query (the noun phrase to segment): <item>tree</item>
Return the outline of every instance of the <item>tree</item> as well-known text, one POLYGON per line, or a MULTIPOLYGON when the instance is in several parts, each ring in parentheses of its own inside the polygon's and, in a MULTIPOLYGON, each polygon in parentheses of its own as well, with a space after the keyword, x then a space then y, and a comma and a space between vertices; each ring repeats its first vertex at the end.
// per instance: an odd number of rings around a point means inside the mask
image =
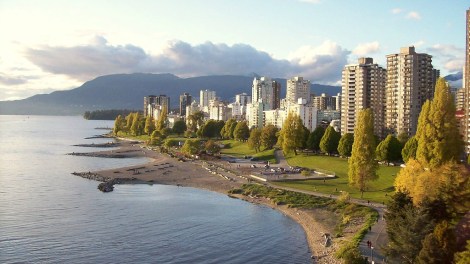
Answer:
POLYGON ((216 120, 215 128, 215 132, 214 137, 222 138, 221 137, 221 132, 225 125, 225 122, 222 120, 218 120, 217 122, 216 120))
POLYGON ((237 121, 234 119, 232 118, 226 121, 222 129, 221 130, 220 134, 222 138, 227 139, 233 138, 233 130, 231 130, 232 124, 235 124, 236 126, 237 121))
POLYGON ((455 246, 455 241, 454 230, 450 226, 447 221, 443 221, 434 228, 434 231, 426 236, 422 243, 422 248, 417 258, 417 263, 426 264, 449 264, 453 263, 454 254, 456 249, 455 246))
POLYGON ((220 133, 220 129, 218 132, 218 128, 217 121, 210 119, 211 120, 207 120, 205 124, 199 129, 201 132, 201 137, 210 138, 212 138, 218 136, 220 133))
POLYGON ((407 163, 409 159, 416 159, 416 153, 418 145, 418 142, 415 136, 413 136, 406 142, 401 152, 402 156, 404 162, 407 163))
POLYGON ((165 128, 167 127, 167 120, 168 114, 166 108, 163 108, 161 111, 156 123, 156 130, 160 131, 165 128))
POLYGON ((232 123, 228 132, 228 135, 230 139, 234 139, 235 137, 234 133, 235 129, 238 124, 238 121, 237 123, 236 121, 232 123))
POLYGON ((278 139, 279 143, 282 147, 284 154, 286 155, 289 153, 294 152, 294 155, 297 155, 297 149, 302 147, 304 143, 304 137, 305 139, 304 131, 305 133, 304 127, 299 115, 295 114, 296 113, 289 112, 287 117, 284 122, 278 139))
POLYGON ((132 124, 133 124, 135 113, 132 112, 130 113, 126 116, 126 127, 129 132, 131 129, 132 124))
POLYGON ((337 149, 339 154, 344 157, 348 157, 351 156, 352 148, 354 140, 354 135, 351 133, 345 133, 341 138, 339 142, 338 147, 337 149))
POLYGON ((409 133, 403 132, 402 132, 398 134, 397 138, 400 143, 402 146, 403 147, 407 142, 410 138, 408 134, 409 133))
POLYGON ((377 172, 378 166, 377 162, 375 160, 375 141, 373 131, 373 116, 371 108, 359 111, 358 121, 354 131, 354 140, 351 157, 348 162, 348 170, 349 184, 358 188, 361 192, 361 198, 362 198, 368 182, 378 178, 377 172))
POLYGON ((264 126, 261 131, 261 142, 262 146, 266 149, 272 149, 276 143, 277 141, 277 135, 276 135, 278 131, 277 127, 271 124, 267 124, 269 125, 264 126))
POLYGON ((200 111, 198 111, 194 113, 189 115, 188 118, 188 130, 195 132, 203 125, 204 121, 204 113, 200 111))
POLYGON ((435 95, 432 101, 427 101, 423 106, 419 117, 416 137, 418 141, 418 147, 416 155, 417 159, 428 164, 430 168, 437 167, 448 161, 453 160, 458 161, 463 149, 463 144, 457 128, 457 122, 455 116, 455 107, 453 97, 447 84, 443 78, 439 78, 435 87, 435 95))
POLYGON ((208 153, 215 154, 219 152, 221 148, 220 147, 216 142, 212 140, 208 140, 205 144, 205 149, 208 153))
POLYGON ((151 115, 147 116, 145 123, 144 132, 148 135, 150 136, 153 132, 155 129, 155 123, 152 117, 150 116, 151 115))
POLYGON ((321 126, 317 126, 314 131, 310 133, 307 142, 307 148, 312 150, 315 151, 319 151, 320 149, 320 142, 325 132, 325 129, 321 126))
POLYGON ((162 143, 163 139, 162 135, 161 135, 160 131, 155 130, 152 134, 150 140, 149 144, 152 145, 160 145, 162 143))
POLYGON ((180 135, 184 133, 186 131, 187 127, 185 122, 183 121, 185 120, 176 120, 174 124, 172 130, 172 132, 178 135, 180 135))
POLYGON ((250 133, 250 136, 248 140, 248 145, 250 149, 254 149, 256 153, 260 151, 261 143, 261 133, 262 135, 261 129, 257 128, 253 128, 250 133))
POLYGON ((182 152, 188 156, 196 154, 200 151, 201 144, 200 140, 194 139, 187 139, 181 149, 182 152))
POLYGON ((339 141, 341 137, 339 133, 335 131, 335 130, 332 126, 328 126, 320 142, 320 150, 325 153, 329 155, 336 151, 338 147, 339 141))
POLYGON ((456 253, 454 257, 454 260, 456 264, 466 264, 470 263, 470 240, 467 240, 467 242, 465 250, 461 252, 456 253))
POLYGON ((178 146, 179 142, 178 140, 170 138, 166 138, 168 139, 165 139, 164 143, 164 147, 168 149, 172 147, 174 147, 178 146))
POLYGON ((120 115, 119 114, 116 118, 114 123, 114 127, 113 132, 116 137, 121 130, 122 130, 123 120, 122 116, 120 115))
POLYGON ((245 141, 249 138, 250 132, 246 121, 241 121, 240 123, 239 121, 235 128, 233 133, 235 140, 241 141, 245 141))
POLYGON ((130 131, 131 131, 132 135, 136 136, 143 135, 144 123, 145 122, 142 116, 137 112, 135 113, 133 113, 132 123, 130 131))
POLYGON ((398 139, 396 138, 392 135, 388 135, 382 142, 380 142, 376 149, 376 158, 380 161, 387 161, 385 162, 389 163, 392 161, 397 161, 401 159, 401 151, 402 146, 398 139))
POLYGON ((433 222, 425 210, 413 206, 411 197, 402 192, 398 192, 393 195, 391 200, 387 207, 387 211, 385 215, 387 222, 387 231, 389 242, 385 251, 387 256, 391 259, 399 263, 415 263, 415 259, 421 250, 422 246, 422 240, 433 230, 434 226, 433 222))

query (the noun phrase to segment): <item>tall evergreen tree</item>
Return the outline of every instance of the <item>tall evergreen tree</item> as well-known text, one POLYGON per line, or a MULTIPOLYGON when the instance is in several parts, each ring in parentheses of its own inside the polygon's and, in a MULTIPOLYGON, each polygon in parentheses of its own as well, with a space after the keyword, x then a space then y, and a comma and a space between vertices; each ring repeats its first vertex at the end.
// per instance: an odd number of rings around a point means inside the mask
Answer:
POLYGON ((332 126, 328 126, 320 142, 320 149, 321 151, 330 155, 331 154, 337 150, 340 138, 341 138, 340 133, 335 131, 335 130, 332 126))
POLYGON ((351 133, 345 133, 341 138, 338 145, 338 149, 337 149, 339 154, 344 157, 348 157, 351 156, 352 148, 354 141, 354 135, 351 133))
POLYGON ((114 127, 113 132, 116 137, 118 134, 122 129, 123 119, 121 115, 118 115, 115 120, 114 125, 114 127))
POLYGON ((358 188, 361 192, 361 199, 369 181, 377 179, 378 177, 377 173, 378 165, 375 159, 375 141, 373 131, 373 115, 371 109, 360 110, 354 133, 354 140, 351 157, 348 162, 348 170, 349 184, 358 188))
POLYGON ((453 97, 447 84, 443 78, 439 78, 435 87, 435 95, 432 101, 424 103, 419 119, 416 137, 418 141, 418 147, 416 155, 417 159, 426 163, 431 168, 437 167, 450 160, 458 161, 461 153, 463 144, 457 128, 457 122, 455 116, 455 107, 453 97))

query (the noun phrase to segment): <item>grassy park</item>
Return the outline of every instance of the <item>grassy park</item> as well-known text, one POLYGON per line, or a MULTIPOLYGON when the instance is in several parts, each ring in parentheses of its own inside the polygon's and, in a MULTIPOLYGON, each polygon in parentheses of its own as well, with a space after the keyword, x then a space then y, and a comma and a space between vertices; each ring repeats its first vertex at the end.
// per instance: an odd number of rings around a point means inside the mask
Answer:
MULTIPOLYGON (((297 166, 306 167, 312 169, 320 169, 334 171, 337 177, 337 178, 325 181, 321 180, 311 180, 293 181, 275 182, 277 185, 305 190, 314 191, 336 195, 340 194, 340 191, 346 191, 354 198, 361 198, 361 194, 358 189, 349 186, 347 173, 348 169, 347 159, 338 157, 300 154, 299 155, 286 157, 288 162, 291 166, 297 166)), ((393 186, 394 180, 401 167, 386 166, 380 165, 378 172, 379 178, 375 181, 371 181, 369 185, 369 190, 365 192, 362 199, 377 202, 383 202, 387 201, 394 191, 393 186)))
POLYGON ((277 162, 274 156, 274 149, 266 150, 256 153, 255 150, 249 148, 247 143, 234 140, 224 140, 219 141, 227 147, 221 150, 222 155, 223 154, 238 157, 250 156, 255 157, 256 157, 260 160, 268 161, 272 163, 273 163, 277 162))

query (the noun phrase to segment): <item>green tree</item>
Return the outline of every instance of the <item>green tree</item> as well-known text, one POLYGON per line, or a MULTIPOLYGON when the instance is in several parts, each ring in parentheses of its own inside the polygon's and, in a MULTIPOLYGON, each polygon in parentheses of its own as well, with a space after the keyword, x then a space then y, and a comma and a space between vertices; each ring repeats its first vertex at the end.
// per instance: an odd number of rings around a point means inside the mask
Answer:
POLYGON ((221 132, 225 125, 225 122, 222 120, 218 120, 217 122, 216 120, 215 131, 214 137, 221 138, 221 132))
POLYGON ((325 129, 321 126, 317 126, 314 131, 310 133, 307 142, 307 148, 314 151, 319 151, 320 149, 320 142, 325 132, 325 129))
POLYGON ((234 130, 235 132, 236 126, 237 126, 239 122, 236 122, 236 121, 232 123, 229 129, 228 134, 228 135, 230 139, 234 139, 235 137, 234 130))
POLYGON ((416 159, 416 153, 418 146, 418 142, 415 136, 413 136, 406 142, 401 152, 403 160, 405 163, 408 162, 409 159, 416 159))
POLYGON ((180 135, 184 133, 186 131, 187 127, 185 122, 183 121, 185 120, 176 120, 174 124, 172 130, 172 132, 178 135, 180 135))
POLYGON ((144 132, 148 135, 150 136, 152 134, 155 129, 155 123, 152 117, 150 115, 146 117, 144 132))
POLYGON ((160 110, 160 114, 157 120, 155 130, 161 131, 162 130, 167 127, 167 120, 168 114, 166 110, 166 108, 163 108, 161 112, 160 110))
POLYGON ((115 120, 114 125, 114 127, 113 132, 116 137, 121 130, 122 132, 123 119, 121 115, 118 115, 115 120))
POLYGON ((233 138, 233 131, 231 128, 234 123, 236 127, 236 125, 237 121, 234 119, 232 118, 226 121, 222 129, 221 130, 220 134, 222 138, 227 139, 233 138))
POLYGON ((138 112, 137 112, 133 114, 134 116, 132 119, 132 123, 130 131, 131 131, 132 135, 137 136, 142 135, 143 133, 144 124, 143 123, 145 122, 142 117, 138 112))
POLYGON ((401 148, 402 146, 398 139, 396 138, 392 135, 388 135, 382 142, 380 142, 376 149, 376 158, 380 161, 385 161, 389 163, 393 161, 397 161, 401 159, 401 148))
POLYGON ((349 184, 357 188, 361 191, 361 199, 369 181, 377 179, 378 177, 377 173, 378 165, 375 159, 375 141, 373 131, 373 116, 371 108, 359 111, 358 121, 354 131, 354 140, 351 157, 348 162, 348 170, 349 184))
POLYGON ((246 121, 240 121, 242 122, 238 122, 235 128, 233 133, 235 140, 241 141, 245 141, 249 138, 250 132, 246 121))
POLYGON ((212 140, 208 140, 205 144, 205 149, 208 153, 215 154, 219 153, 221 148, 220 147, 216 142, 212 140))
POLYGON ((320 142, 320 150, 325 153, 329 155, 336 151, 338 148, 339 141, 341 137, 340 133, 336 132, 334 128, 332 126, 328 126, 320 142))
POLYGON ((220 133, 220 131, 217 131, 218 127, 217 128, 217 123, 215 120, 211 119, 209 121, 208 119, 202 127, 200 127, 201 135, 201 137, 210 138, 212 138, 218 136, 220 133))
POLYGON ((344 157, 348 157, 351 156, 352 148, 354 141, 354 135, 351 133, 345 133, 341 138, 338 145, 338 149, 337 149, 339 154, 344 157))
POLYGON ((133 124, 135 113, 132 112, 130 113, 126 116, 126 125, 127 131, 130 131, 131 129, 132 124, 133 124))
POLYGON ((403 147, 407 142, 410 138, 408 134, 409 133, 403 132, 401 133, 399 133, 397 137, 398 140, 402 146, 403 147))
POLYGON ((260 151, 261 143, 261 133, 262 135, 261 129, 257 128, 253 128, 250 133, 250 137, 248 139, 248 145, 250 149, 254 149, 256 153, 260 151))
POLYGON ((437 167, 450 160, 458 161, 459 156, 463 150, 463 144, 457 128, 457 122, 455 116, 455 107, 453 97, 447 84, 443 78, 439 78, 435 87, 435 96, 431 102, 427 101, 423 106, 419 117, 416 137, 418 141, 418 147, 416 155, 417 159, 429 164, 430 168, 437 167))
POLYGON ((196 139, 187 139, 181 149, 181 151, 185 154, 189 156, 192 155, 199 153, 201 146, 201 141, 196 139))
POLYGON ((424 264, 449 264, 454 263, 453 261, 455 250, 455 241, 454 230, 450 226, 447 221, 443 221, 434 228, 434 231, 426 236, 422 243, 422 248, 417 258, 417 263, 424 264))
POLYGON ((154 146, 161 145, 161 144, 163 140, 163 138, 160 132, 160 131, 155 130, 152 134, 150 140, 149 144, 154 146))
POLYGON ((269 125, 264 126, 261 131, 261 142, 262 146, 266 149, 272 149, 276 143, 277 141, 277 134, 278 130, 277 127, 271 124, 267 124, 269 125))
POLYGON ((280 144, 285 155, 294 151, 294 155, 297 155, 297 149, 302 147, 304 143, 305 137, 304 133, 305 133, 304 127, 301 119, 299 115, 295 114, 296 113, 289 112, 287 117, 284 122, 278 140, 279 146, 280 144))
POLYGON ((164 144, 163 144, 165 148, 169 149, 170 148, 175 147, 179 145, 179 141, 175 139, 170 138, 166 138, 168 139, 165 139, 164 144))
POLYGON ((466 264, 470 263, 470 240, 467 240, 467 242, 465 250, 457 253, 455 254, 454 259, 456 264, 466 264))
POLYGON ((200 111, 198 111, 188 116, 188 130, 195 132, 204 124, 204 113, 200 111))
POLYGON ((434 226, 433 222, 425 210, 413 206, 411 197, 406 194, 401 192, 398 192, 393 195, 391 200, 387 207, 387 211, 385 217, 387 220, 387 231, 389 242, 385 252, 388 257, 395 262, 400 263, 415 263, 415 260, 421 250, 423 238, 433 230, 434 226))

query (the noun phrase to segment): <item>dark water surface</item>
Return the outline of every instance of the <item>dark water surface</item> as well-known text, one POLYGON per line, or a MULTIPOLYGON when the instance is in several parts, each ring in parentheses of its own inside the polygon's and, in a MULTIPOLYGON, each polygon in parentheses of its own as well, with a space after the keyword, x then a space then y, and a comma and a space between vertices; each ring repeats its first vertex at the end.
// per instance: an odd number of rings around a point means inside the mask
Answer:
POLYGON ((103 143, 111 140, 107 139, 87 140, 83 138, 104 132, 93 128, 114 125, 109 121, 87 121, 79 117, 17 116, 0 116, 0 263, 309 263, 310 255, 303 230, 291 219, 272 209, 230 198, 221 194, 190 188, 156 185, 117 185, 112 193, 103 194, 96 189, 98 183, 71 175, 70 172, 114 168, 145 163, 147 159, 106 159, 63 155, 72 152, 86 152, 100 149, 75 147, 70 145, 85 143, 103 143))

